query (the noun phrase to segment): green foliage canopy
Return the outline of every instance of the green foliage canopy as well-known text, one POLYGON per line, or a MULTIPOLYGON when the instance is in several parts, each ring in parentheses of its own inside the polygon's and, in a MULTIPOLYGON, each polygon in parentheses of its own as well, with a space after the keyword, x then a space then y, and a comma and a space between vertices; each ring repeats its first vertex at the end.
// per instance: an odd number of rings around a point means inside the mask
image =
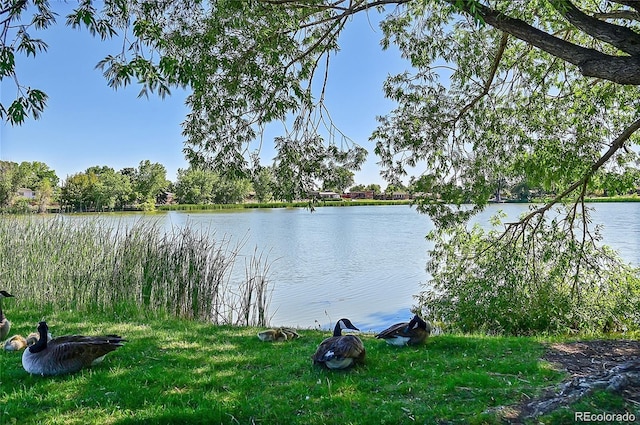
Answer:
POLYGON ((176 197, 178 203, 191 204, 211 204, 218 203, 222 204, 233 203, 241 203, 247 196, 250 191, 251 183, 248 179, 226 178, 222 176, 216 171, 206 170, 198 168, 178 169, 178 179, 175 185, 176 197))
POLYGON ((91 210, 99 211, 121 209, 126 205, 135 204, 142 205, 146 210, 155 208, 156 200, 160 197, 170 184, 166 179, 166 171, 163 165, 145 160, 140 162, 138 168, 126 168, 117 172, 112 168, 105 166, 97 166, 89 167, 86 171, 69 176, 62 185, 60 197, 61 204, 74 210, 84 211, 91 210))

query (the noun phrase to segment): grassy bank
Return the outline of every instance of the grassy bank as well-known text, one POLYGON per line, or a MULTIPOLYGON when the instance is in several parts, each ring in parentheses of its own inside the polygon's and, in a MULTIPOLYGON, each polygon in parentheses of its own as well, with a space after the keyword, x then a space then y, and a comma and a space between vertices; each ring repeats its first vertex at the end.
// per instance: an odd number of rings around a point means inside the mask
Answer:
MULTIPOLYGON (((262 328, 218 326, 196 321, 176 320, 121 321, 114 317, 81 315, 73 312, 18 311, 7 302, 4 306, 14 323, 14 333, 26 334, 34 330, 37 321, 46 318, 54 335, 77 334, 119 333, 130 341, 124 347, 109 355, 102 364, 74 375, 50 378, 28 375, 21 367, 20 353, 0 352, 0 423, 95 424, 197 424, 367 424, 502 423, 490 409, 505 405, 512 405, 539 394, 543 388, 557 384, 564 376, 539 359, 543 351, 542 341, 532 338, 465 336, 432 336, 424 347, 412 348, 391 347, 367 334, 361 335, 367 350, 367 365, 345 372, 328 371, 312 366, 310 356, 328 332, 316 330, 301 330, 302 339, 283 343, 261 343, 255 335, 262 328)), ((608 394, 604 400, 592 399, 596 407, 610 412, 620 400, 608 394)), ((566 412, 549 420, 542 419, 535 423, 573 423, 572 413, 566 412)))
MULTIPOLYGON (((1 353, 2 377, 0 403, 4 406, 3 424, 13 420, 66 424, 79 423, 262 423, 315 424, 338 423, 434 423, 440 420, 467 422, 489 420, 482 412, 488 407, 516 401, 524 394, 532 395, 541 387, 557 380, 559 375, 537 361, 541 351, 540 345, 532 340, 512 338, 456 337, 434 337, 426 347, 404 350, 391 347, 368 336, 363 337, 369 353, 366 367, 346 372, 327 372, 311 366, 310 356, 327 333, 313 330, 301 331, 303 338, 289 343, 261 343, 256 336, 257 328, 217 327, 190 321, 156 321, 127 323, 89 319, 68 313, 48 315, 54 334, 107 332, 122 334, 130 340, 125 347, 111 354, 101 366, 73 376, 54 378, 30 377, 21 369, 19 354, 1 353)), ((17 332, 28 333, 41 315, 12 313, 17 332)))

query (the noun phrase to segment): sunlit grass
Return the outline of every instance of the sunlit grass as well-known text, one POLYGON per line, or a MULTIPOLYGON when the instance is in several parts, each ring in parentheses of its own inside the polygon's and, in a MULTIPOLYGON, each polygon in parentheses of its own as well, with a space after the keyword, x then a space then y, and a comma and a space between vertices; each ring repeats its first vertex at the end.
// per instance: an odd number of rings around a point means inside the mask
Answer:
POLYGON ((196 321, 150 319, 122 322, 105 315, 89 316, 68 311, 50 312, 43 317, 39 311, 17 311, 12 307, 11 312, 15 333, 25 334, 34 330, 37 321, 45 317, 55 336, 74 333, 98 334, 118 333, 130 340, 125 346, 108 355, 102 364, 73 375, 48 378, 28 375, 21 367, 20 353, 0 352, 0 423, 103 424, 142 423, 340 424, 401 423, 501 423, 488 409, 513 404, 539 393, 542 389, 559 381, 563 376, 539 360, 543 350, 542 343, 532 338, 465 336, 432 336, 424 347, 394 348, 368 334, 361 335, 367 350, 367 364, 348 371, 327 371, 313 366, 310 357, 328 332, 301 329, 301 339, 282 343, 262 343, 255 334, 263 328, 218 326, 196 321))

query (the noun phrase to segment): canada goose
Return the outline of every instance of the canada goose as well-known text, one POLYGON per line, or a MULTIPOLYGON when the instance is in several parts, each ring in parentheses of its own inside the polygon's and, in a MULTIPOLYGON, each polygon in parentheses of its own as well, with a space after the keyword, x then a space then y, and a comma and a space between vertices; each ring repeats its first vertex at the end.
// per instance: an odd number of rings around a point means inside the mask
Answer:
POLYGON ((357 363, 363 363, 365 358, 366 350, 360 338, 354 335, 342 335, 342 330, 347 329, 360 330, 353 325, 349 319, 343 318, 336 323, 332 336, 323 340, 312 357, 314 364, 319 364, 331 369, 345 369, 357 363))
POLYGON ((397 323, 379 333, 374 337, 384 339, 388 344, 397 346, 414 345, 418 345, 425 342, 431 331, 431 326, 416 314, 411 320, 410 322, 397 323))
POLYGON ((46 322, 42 321, 38 327, 39 339, 36 343, 25 350, 22 356, 22 366, 29 374, 50 375, 57 375, 76 372, 83 368, 91 366, 101 362, 106 354, 122 346, 126 340, 117 335, 93 336, 69 335, 56 338, 48 341, 48 327, 46 322))
POLYGON ((261 341, 270 342, 278 342, 296 339, 301 337, 294 329, 287 327, 278 327, 280 328, 269 329, 258 333, 258 336, 261 341))
POLYGON ((0 290, 0 340, 4 340, 9 333, 11 327, 11 323, 4 315, 2 308, 2 298, 14 297, 5 290, 0 290))

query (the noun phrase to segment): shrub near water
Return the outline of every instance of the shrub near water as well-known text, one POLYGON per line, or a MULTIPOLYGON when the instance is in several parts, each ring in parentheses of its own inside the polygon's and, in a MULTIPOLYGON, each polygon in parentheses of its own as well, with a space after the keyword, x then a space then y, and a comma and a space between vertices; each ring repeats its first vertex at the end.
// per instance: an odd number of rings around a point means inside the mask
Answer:
POLYGON ((66 308, 138 314, 166 314, 209 321, 218 324, 265 325, 270 292, 267 276, 268 268, 265 257, 256 252, 247 265, 244 280, 240 282, 232 282, 232 271, 239 257, 240 245, 232 247, 228 239, 218 240, 207 232, 194 230, 187 226, 164 232, 157 224, 140 221, 129 228, 101 218, 72 221, 59 217, 35 218, 3 217, 0 221, 0 265, 3 287, 17 295, 16 302, 31 304, 39 308, 66 308))
POLYGON ((576 233, 564 231, 562 222, 552 221, 549 226, 531 225, 526 227, 527 237, 513 230, 502 233, 495 229, 487 232, 477 225, 470 231, 460 227, 434 236, 438 249, 431 252, 428 269, 433 278, 418 300, 425 316, 466 332, 486 332, 519 335, 540 333, 587 332, 620 331, 637 328, 640 323, 640 269, 624 264, 614 252, 605 246, 598 246, 599 236, 596 231, 594 238, 577 239, 576 233))

